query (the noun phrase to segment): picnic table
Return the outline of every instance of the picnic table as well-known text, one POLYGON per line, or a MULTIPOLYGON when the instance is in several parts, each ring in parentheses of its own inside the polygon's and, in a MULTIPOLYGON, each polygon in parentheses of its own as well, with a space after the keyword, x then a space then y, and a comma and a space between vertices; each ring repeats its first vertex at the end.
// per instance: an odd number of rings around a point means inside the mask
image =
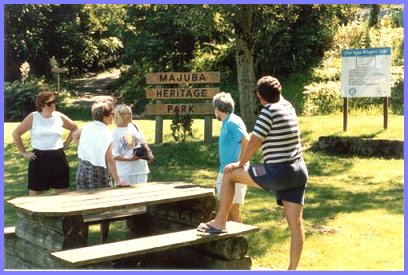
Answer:
MULTIPOLYGON (((10 230, 5 230, 5 268, 63 269, 72 268, 108 268, 135 267, 143 257, 152 265, 158 266, 176 262, 181 255, 200 255, 201 261, 207 256, 207 268, 249 269, 251 262, 247 254, 247 242, 241 235, 258 230, 257 227, 236 223, 228 223, 229 233, 207 238, 196 236, 195 227, 200 223, 211 219, 215 205, 214 190, 185 182, 153 182, 127 187, 117 187, 68 192, 60 194, 19 197, 8 201, 16 210, 19 218, 14 233, 10 230), (123 211, 129 219, 129 227, 133 234, 131 239, 98 245, 89 245, 85 232, 87 216, 98 215, 102 222, 123 211), (145 207, 146 211, 140 212, 140 207, 145 207), (220 263, 220 253, 223 258, 220 263)), ((190 267, 197 268, 191 261, 190 267)))

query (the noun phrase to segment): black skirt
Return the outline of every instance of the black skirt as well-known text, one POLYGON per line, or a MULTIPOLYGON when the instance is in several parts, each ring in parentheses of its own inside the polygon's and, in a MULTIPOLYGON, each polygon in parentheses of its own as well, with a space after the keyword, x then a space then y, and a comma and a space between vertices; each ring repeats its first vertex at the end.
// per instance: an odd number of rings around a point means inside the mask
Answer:
POLYGON ((62 148, 57 150, 42 150, 34 149, 33 152, 36 156, 35 160, 29 161, 28 172, 28 190, 39 191, 49 190, 50 188, 59 189, 65 189, 69 187, 69 183, 70 169, 66 156, 62 148))

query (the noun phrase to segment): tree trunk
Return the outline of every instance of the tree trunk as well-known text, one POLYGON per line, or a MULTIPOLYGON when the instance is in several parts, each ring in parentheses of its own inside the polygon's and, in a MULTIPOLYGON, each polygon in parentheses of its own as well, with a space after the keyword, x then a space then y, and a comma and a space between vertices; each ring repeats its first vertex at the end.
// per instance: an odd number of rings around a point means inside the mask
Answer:
POLYGON ((256 81, 254 69, 254 58, 253 54, 254 48, 253 25, 254 9, 254 5, 238 5, 238 10, 234 22, 234 26, 236 42, 236 53, 237 75, 238 86, 240 94, 240 114, 247 127, 247 131, 252 131, 256 118, 255 110, 256 104, 256 97, 254 90, 256 87, 256 81))

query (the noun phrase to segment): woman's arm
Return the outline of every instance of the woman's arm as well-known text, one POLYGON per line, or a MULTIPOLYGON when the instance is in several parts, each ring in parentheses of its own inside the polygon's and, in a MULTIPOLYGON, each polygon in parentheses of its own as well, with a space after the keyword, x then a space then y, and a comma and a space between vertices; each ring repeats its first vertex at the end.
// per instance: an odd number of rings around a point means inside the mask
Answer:
POLYGON ((78 128, 80 129, 75 130, 72 135, 72 138, 74 142, 78 145, 79 143, 80 138, 81 134, 82 128, 78 128))
POLYGON ((34 160, 36 157, 34 153, 30 152, 26 152, 21 136, 32 128, 33 116, 32 114, 29 114, 15 129, 12 134, 13 140, 14 143, 17 149, 22 156, 30 160, 34 160))
POLYGON ((105 154, 105 158, 107 165, 108 169, 114 180, 116 184, 116 186, 127 186, 130 185, 126 182, 122 182, 117 172, 115 161, 113 157, 112 150, 112 144, 110 144, 105 154))
POLYGON ((118 156, 114 157, 114 160, 117 161, 130 161, 139 160, 139 158, 135 155, 134 154, 131 158, 120 156, 118 156))
POLYGON ((73 121, 67 116, 61 113, 61 117, 63 122, 63 128, 64 128, 70 131, 70 132, 65 141, 64 142, 64 147, 66 147, 70 144, 73 139, 73 134, 78 128, 75 122, 73 121))

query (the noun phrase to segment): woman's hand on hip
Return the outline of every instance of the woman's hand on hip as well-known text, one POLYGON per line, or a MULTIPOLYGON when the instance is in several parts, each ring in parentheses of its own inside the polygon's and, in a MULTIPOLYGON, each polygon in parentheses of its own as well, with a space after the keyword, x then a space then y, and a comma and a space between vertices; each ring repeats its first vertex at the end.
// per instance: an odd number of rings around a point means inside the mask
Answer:
POLYGON ((31 161, 36 159, 36 155, 32 152, 25 152, 20 154, 22 155, 22 156, 27 159, 31 161))

